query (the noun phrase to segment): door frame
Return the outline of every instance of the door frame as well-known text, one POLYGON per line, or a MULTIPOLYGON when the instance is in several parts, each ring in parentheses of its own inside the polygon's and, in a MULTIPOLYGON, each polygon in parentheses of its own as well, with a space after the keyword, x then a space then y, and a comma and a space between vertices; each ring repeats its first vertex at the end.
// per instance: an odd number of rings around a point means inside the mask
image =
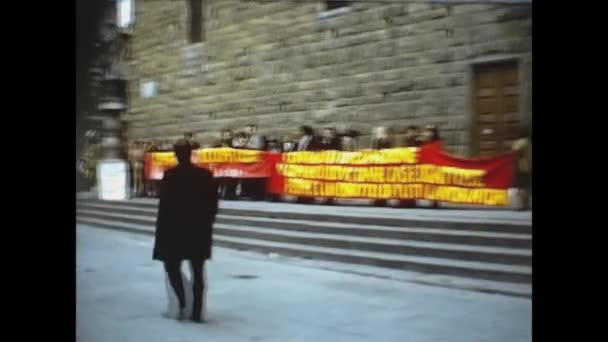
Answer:
POLYGON ((475 86, 475 71, 476 67, 496 64, 511 63, 515 63, 518 72, 519 92, 519 108, 518 113, 520 123, 531 124, 531 86, 530 78, 531 74, 530 69, 530 53, 524 54, 508 54, 488 56, 477 58, 472 60, 467 63, 466 74, 468 85, 465 89, 466 103, 466 110, 469 114, 469 151, 468 155, 472 157, 479 155, 478 119, 475 113, 474 98, 473 98, 475 86))

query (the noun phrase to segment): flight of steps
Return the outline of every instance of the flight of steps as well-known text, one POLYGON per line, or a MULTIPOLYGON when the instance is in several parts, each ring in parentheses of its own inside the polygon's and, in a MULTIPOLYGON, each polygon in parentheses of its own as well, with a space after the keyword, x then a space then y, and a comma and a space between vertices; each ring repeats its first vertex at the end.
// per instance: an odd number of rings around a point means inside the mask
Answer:
MULTIPOLYGON (((391 217, 380 218, 348 215, 337 205, 333 214, 321 214, 245 208, 221 208, 214 226, 214 245, 236 249, 355 264, 377 266, 387 268, 527 286, 531 285, 532 271, 531 263, 532 229, 530 223, 491 223, 420 220, 391 217)), ((88 225, 134 232, 153 234, 156 216, 157 200, 107 202, 94 199, 77 199, 77 222, 88 225)), ((279 204, 288 208, 289 204, 279 204)), ((276 204, 266 203, 269 207, 276 204)))

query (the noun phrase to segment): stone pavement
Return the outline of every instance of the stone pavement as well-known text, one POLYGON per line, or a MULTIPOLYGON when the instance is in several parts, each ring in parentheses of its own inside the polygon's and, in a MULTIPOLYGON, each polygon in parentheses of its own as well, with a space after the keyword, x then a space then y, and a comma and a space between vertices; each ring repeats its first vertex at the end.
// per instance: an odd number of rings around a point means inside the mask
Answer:
POLYGON ((214 248, 214 260, 208 263, 209 292, 208 297, 208 324, 201 325, 164 319, 161 315, 166 306, 165 284, 162 266, 151 259, 152 237, 105 230, 79 225, 77 231, 77 340, 83 342, 127 341, 131 342, 180 341, 402 341, 447 341, 451 342, 494 341, 531 341, 531 303, 529 299, 471 292, 375 278, 302 266, 288 261, 279 262, 261 255, 218 248, 214 248), (238 279, 237 275, 254 275, 254 279, 238 279))

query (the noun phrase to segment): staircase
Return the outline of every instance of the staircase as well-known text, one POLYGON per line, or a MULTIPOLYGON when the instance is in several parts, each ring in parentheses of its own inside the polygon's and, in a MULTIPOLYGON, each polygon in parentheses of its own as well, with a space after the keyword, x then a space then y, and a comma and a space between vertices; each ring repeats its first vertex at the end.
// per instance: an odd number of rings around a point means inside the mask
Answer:
MULTIPOLYGON (((222 203, 214 228, 214 245, 236 249, 355 264, 366 265, 431 274, 451 276, 530 287, 532 275, 531 264, 532 235, 530 222, 485 222, 470 220, 434 220, 399 217, 399 211, 409 209, 390 209, 393 215, 373 215, 362 213, 349 213, 347 208, 338 206, 327 208, 321 213, 311 205, 309 210, 290 210, 294 205, 282 203, 258 203, 254 205, 241 205, 237 202, 222 203)), ((90 199, 77 199, 77 222, 94 226, 141 233, 153 234, 158 201, 149 199, 112 202, 90 199)))

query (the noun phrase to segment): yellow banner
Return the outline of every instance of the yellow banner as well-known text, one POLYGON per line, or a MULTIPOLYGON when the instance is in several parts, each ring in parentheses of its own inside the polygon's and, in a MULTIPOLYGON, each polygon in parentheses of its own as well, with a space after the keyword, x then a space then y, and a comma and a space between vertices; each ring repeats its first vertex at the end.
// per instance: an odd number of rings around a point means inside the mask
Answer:
MULTIPOLYGON (((254 150, 243 150, 228 148, 210 148, 208 149, 200 149, 192 152, 192 162, 196 164, 203 163, 251 163, 263 161, 263 152, 254 150)), ((151 153, 152 162, 156 165, 165 168, 172 167, 178 164, 173 152, 157 152, 155 153, 151 153)))
POLYGON ((283 161, 288 164, 315 164, 350 165, 373 164, 377 165, 390 164, 412 164, 417 163, 418 159, 419 148, 412 147, 410 148, 396 148, 384 150, 367 150, 355 152, 329 151, 320 151, 292 152, 283 154, 283 161))
POLYGON ((173 152, 154 152, 156 153, 151 153, 149 154, 151 159, 152 164, 156 167, 162 168, 164 169, 172 167, 178 164, 175 156, 173 152))
POLYGON ((332 182, 298 179, 286 179, 284 187, 287 194, 304 196, 323 197, 361 198, 384 199, 398 198, 403 199, 423 199, 439 201, 466 203, 484 205, 508 205, 508 191, 501 189, 473 188, 466 188, 426 184, 382 184, 364 183, 332 182))
POLYGON ((278 173, 285 177, 305 179, 335 181, 362 183, 366 182, 371 183, 424 183, 461 186, 470 187, 484 187, 483 178, 487 171, 483 170, 465 169, 436 165, 426 164, 391 166, 384 166, 358 167, 334 165, 305 165, 285 164, 281 163, 276 165, 278 173))
POLYGON ((252 150, 247 150, 228 148, 209 148, 207 149, 202 149, 194 151, 196 160, 194 162, 207 163, 251 163, 263 161, 264 155, 264 151, 252 150))

